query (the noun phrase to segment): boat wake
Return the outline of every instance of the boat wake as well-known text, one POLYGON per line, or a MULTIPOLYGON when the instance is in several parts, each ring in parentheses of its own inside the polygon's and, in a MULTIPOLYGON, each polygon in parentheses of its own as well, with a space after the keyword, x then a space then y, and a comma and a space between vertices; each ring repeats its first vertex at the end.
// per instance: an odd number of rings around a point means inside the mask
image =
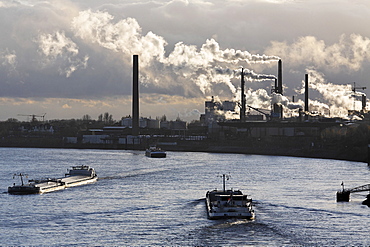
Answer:
POLYGON ((99 177, 99 180, 110 180, 123 179, 145 175, 159 173, 171 170, 171 168, 158 168, 156 169, 150 168, 146 169, 140 169, 123 172, 121 174, 112 176, 99 177))
POLYGON ((206 221, 213 223, 192 230, 188 233, 187 238, 189 245, 200 246, 225 246, 223 245, 232 246, 280 246, 299 245, 299 243, 287 236, 282 235, 280 232, 268 225, 258 221, 257 219, 253 220, 235 219, 222 219, 214 221, 206 221))
POLYGON ((205 198, 199 198, 201 199, 194 200, 190 202, 187 203, 187 206, 196 206, 202 203, 203 205, 205 202, 205 198))
POLYGON ((280 204, 267 203, 255 202, 257 206, 262 208, 266 206, 271 207, 286 209, 291 209, 296 212, 299 211, 303 211, 307 213, 307 212, 317 214, 317 213, 330 215, 335 216, 336 214, 339 218, 342 215, 359 216, 357 217, 369 216, 367 215, 351 212, 346 212, 330 210, 326 209, 312 208, 296 206, 291 206, 280 204))

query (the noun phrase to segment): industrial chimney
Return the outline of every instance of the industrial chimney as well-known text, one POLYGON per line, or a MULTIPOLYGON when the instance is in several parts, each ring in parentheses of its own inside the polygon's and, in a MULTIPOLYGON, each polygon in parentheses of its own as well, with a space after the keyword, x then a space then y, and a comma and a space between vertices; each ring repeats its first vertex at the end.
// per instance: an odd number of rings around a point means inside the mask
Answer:
MULTIPOLYGON (((282 63, 281 58, 278 62, 278 72, 277 81, 275 78, 275 90, 274 90, 276 94, 281 94, 282 96, 282 63)), ((281 104, 275 103, 274 104, 272 110, 272 115, 274 118, 281 119, 283 118, 283 107, 281 104)))
POLYGON ((304 111, 307 112, 309 111, 309 107, 308 98, 309 98, 308 93, 308 74, 305 74, 305 106, 304 111))
POLYGON ((244 74, 244 70, 242 67, 241 76, 241 102, 240 117, 240 121, 243 122, 245 121, 246 106, 246 102, 244 89, 245 87, 244 74))
POLYGON ((366 111, 366 96, 364 93, 362 96, 362 111, 366 111))
POLYGON ((276 93, 283 94, 282 79, 282 62, 281 58, 278 62, 278 77, 277 86, 276 93))
POLYGON ((139 80, 138 82, 139 72, 138 55, 133 55, 133 87, 132 106, 132 135, 134 136, 138 136, 139 134, 139 80))

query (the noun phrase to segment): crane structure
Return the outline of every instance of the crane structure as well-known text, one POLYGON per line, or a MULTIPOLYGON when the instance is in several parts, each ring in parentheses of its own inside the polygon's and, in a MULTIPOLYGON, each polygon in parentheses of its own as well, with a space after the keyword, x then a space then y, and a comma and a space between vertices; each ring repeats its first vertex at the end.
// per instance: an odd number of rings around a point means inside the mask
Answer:
POLYGON ((270 120, 271 116, 271 115, 266 113, 262 111, 257 108, 253 107, 249 105, 246 105, 247 107, 256 111, 264 115, 265 115, 266 119, 269 120, 270 120))
POLYGON ((32 117, 31 122, 35 122, 37 121, 37 117, 43 118, 42 119, 43 123, 44 121, 44 120, 46 113, 43 114, 43 115, 27 114, 18 114, 18 116, 23 116, 32 117))

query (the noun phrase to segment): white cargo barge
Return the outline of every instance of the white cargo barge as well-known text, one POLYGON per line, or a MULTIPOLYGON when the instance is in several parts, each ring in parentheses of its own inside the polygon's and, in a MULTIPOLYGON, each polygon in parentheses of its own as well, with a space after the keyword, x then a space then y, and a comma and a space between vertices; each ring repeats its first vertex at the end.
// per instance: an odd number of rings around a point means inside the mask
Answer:
POLYGON ((70 169, 68 171, 63 178, 51 179, 29 180, 28 184, 24 184, 23 177, 26 177, 26 174, 15 174, 15 176, 19 176, 21 180, 21 185, 13 185, 12 187, 8 187, 8 194, 37 194, 51 192, 66 189, 64 188, 83 185, 96 182, 98 178, 94 168, 87 166, 83 165, 81 166, 74 166, 70 169))
POLYGON ((222 175, 223 181, 223 190, 217 190, 207 191, 206 196, 206 203, 207 215, 208 219, 222 219, 229 218, 250 219, 254 219, 255 215, 252 206, 252 199, 245 195, 239 190, 225 190, 225 179, 230 177, 224 174, 222 175))

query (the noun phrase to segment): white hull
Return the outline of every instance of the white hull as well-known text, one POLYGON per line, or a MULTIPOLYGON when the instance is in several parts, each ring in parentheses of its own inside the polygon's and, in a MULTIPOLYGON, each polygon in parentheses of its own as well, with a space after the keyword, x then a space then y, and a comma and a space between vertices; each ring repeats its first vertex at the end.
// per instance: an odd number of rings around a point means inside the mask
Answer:
POLYGON ((63 190, 67 187, 64 185, 56 185, 54 186, 43 187, 38 186, 40 189, 39 193, 42 194, 40 193, 45 193, 52 192, 60 190, 63 190))
POLYGON ((66 176, 66 177, 55 179, 48 179, 40 181, 34 179, 31 183, 24 185, 22 181, 22 186, 14 186, 8 188, 8 193, 13 194, 38 194, 52 192, 65 189, 65 188, 79 186, 89 184, 96 182, 98 178, 96 174, 94 169, 87 166, 77 166, 72 168, 66 176))
POLYGON ((206 206, 208 219, 220 219, 229 218, 250 219, 254 219, 255 215, 254 216, 254 211, 252 208, 252 200, 247 198, 247 196, 241 194, 235 195, 230 191, 224 193, 219 191, 213 191, 211 192, 207 192, 206 197, 206 206))
POLYGON ((67 189, 69 187, 71 187, 80 186, 88 184, 94 183, 99 179, 96 177, 92 178, 89 178, 82 180, 71 183, 66 184, 67 189))

